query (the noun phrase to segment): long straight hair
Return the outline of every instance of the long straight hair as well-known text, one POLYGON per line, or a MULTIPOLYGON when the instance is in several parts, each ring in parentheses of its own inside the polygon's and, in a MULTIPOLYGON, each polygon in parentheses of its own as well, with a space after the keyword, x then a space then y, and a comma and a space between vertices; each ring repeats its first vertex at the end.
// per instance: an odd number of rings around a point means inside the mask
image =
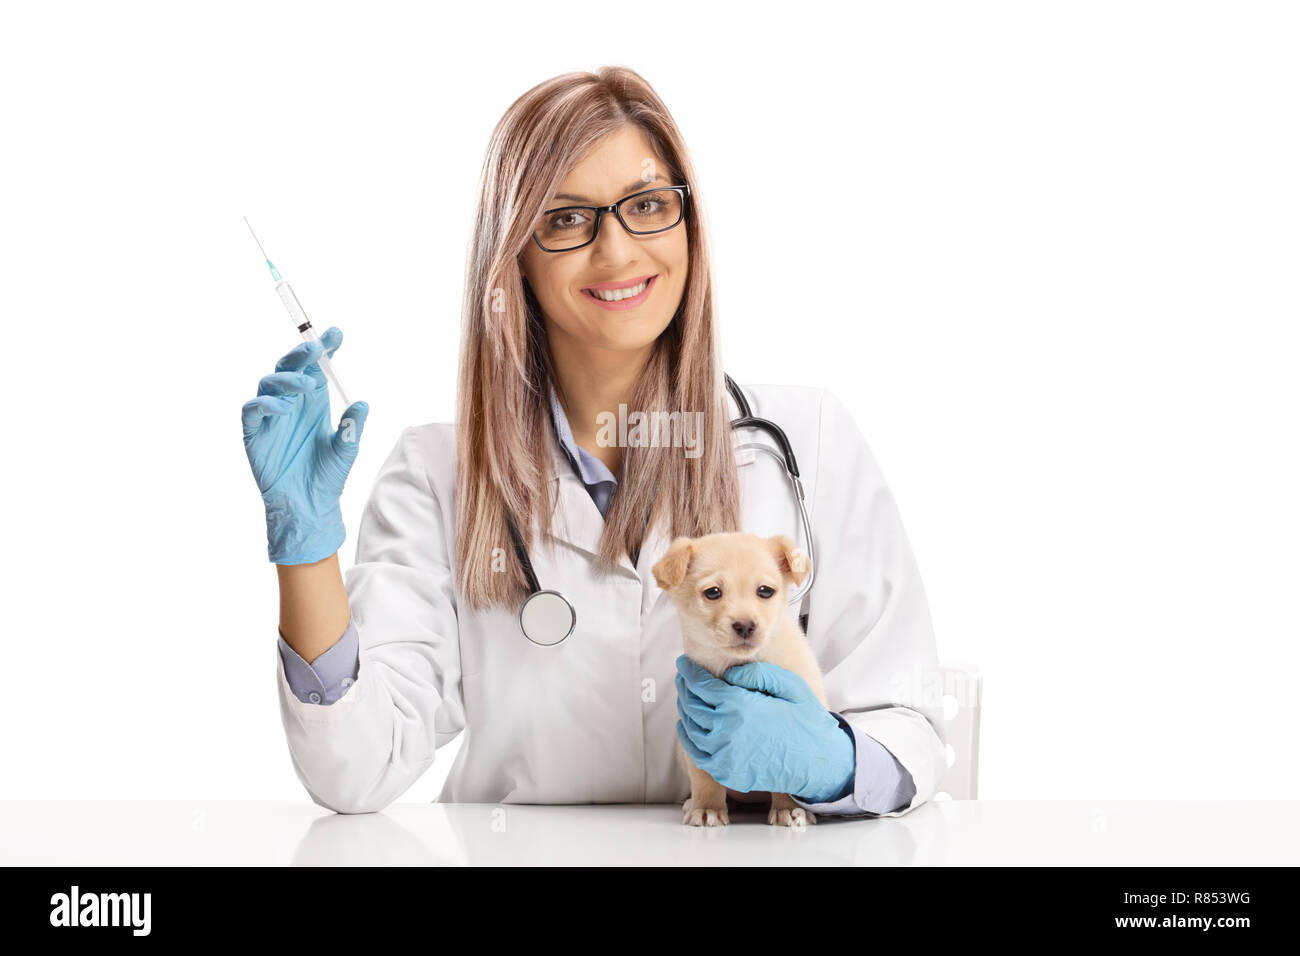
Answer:
POLYGON ((692 188, 683 224, 688 234, 688 272, 679 308, 655 344, 629 400, 629 410, 703 412, 697 458, 654 443, 624 448, 618 485, 609 503, 599 547, 599 569, 606 573, 625 555, 635 561, 646 535, 662 519, 675 537, 739 530, 739 490, 712 301, 712 274, 703 202, 686 146, 665 105, 642 77, 626 67, 601 67, 595 72, 568 72, 533 87, 510 106, 492 133, 481 173, 478 204, 467 263, 458 374, 456 544, 457 582, 463 598, 472 608, 517 607, 529 590, 507 526, 507 508, 527 545, 535 523, 545 546, 553 548, 549 481, 554 472, 549 443, 549 389, 556 377, 538 299, 524 281, 519 259, 546 204, 570 170, 604 137, 630 124, 639 127, 669 167, 666 174, 692 188))

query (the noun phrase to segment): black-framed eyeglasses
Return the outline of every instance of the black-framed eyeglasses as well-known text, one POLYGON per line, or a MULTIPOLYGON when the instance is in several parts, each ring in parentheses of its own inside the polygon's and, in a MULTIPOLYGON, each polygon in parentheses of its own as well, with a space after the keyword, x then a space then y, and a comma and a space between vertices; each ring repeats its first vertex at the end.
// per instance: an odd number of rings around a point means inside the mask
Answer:
POLYGON ((642 190, 605 206, 582 205, 559 207, 544 211, 532 237, 540 248, 548 252, 571 251, 593 242, 597 236, 601 220, 605 214, 613 213, 628 233, 638 236, 659 233, 676 227, 684 217, 690 192, 689 186, 681 185, 642 190))

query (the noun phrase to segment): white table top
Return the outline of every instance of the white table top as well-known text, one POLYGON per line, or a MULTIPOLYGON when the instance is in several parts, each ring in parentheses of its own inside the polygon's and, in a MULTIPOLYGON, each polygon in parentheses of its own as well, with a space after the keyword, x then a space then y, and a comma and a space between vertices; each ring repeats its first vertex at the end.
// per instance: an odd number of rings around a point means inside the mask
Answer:
POLYGON ((831 819, 800 830, 772 827, 750 809, 733 815, 729 828, 683 827, 680 807, 669 805, 548 806, 398 803, 378 813, 341 816, 308 802, 145 801, 139 802, 5 801, 0 826, 0 864, 82 866, 635 864, 640 865, 1169 865, 1300 865, 1300 801, 944 801, 927 803, 898 818, 831 819))

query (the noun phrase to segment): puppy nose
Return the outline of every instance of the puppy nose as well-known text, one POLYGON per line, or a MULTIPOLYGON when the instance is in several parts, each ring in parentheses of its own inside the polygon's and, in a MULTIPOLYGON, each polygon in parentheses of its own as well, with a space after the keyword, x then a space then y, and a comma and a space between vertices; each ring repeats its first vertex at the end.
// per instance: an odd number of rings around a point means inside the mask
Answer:
POLYGON ((754 620, 735 620, 732 625, 733 631, 743 639, 747 639, 752 635, 756 627, 754 620))

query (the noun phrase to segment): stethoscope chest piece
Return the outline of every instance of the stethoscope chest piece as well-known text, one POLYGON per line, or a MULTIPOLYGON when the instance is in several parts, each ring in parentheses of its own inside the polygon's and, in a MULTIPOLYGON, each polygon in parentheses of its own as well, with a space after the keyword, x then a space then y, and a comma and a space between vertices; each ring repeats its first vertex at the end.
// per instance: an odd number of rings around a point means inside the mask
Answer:
POLYGON ((519 611, 520 626, 525 636, 534 643, 543 646, 550 646, 560 643, 570 635, 576 625, 576 611, 568 600, 556 590, 535 590, 524 602, 519 611))

